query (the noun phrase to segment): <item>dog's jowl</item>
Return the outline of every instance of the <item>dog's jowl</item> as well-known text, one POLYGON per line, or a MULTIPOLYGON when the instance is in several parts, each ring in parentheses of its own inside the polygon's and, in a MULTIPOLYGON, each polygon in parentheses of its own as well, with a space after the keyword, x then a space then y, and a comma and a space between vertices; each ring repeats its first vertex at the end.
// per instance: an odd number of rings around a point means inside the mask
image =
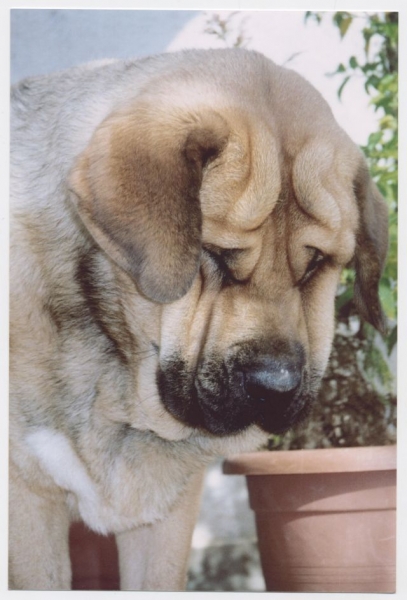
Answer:
POLYGON ((362 316, 380 330, 384 324, 377 291, 387 247, 387 208, 369 176, 361 152, 334 121, 330 110, 317 91, 295 73, 277 66, 258 53, 235 49, 176 53, 125 63, 118 61, 80 67, 50 76, 27 79, 12 89, 10 528, 10 588, 68 590, 72 582, 67 539, 70 521, 80 518, 96 532, 117 534, 122 589, 147 590, 182 590, 204 466, 214 457, 260 448, 271 432, 282 432, 307 415, 328 361, 334 326, 334 297, 342 267, 353 263, 356 271, 355 299, 362 316))

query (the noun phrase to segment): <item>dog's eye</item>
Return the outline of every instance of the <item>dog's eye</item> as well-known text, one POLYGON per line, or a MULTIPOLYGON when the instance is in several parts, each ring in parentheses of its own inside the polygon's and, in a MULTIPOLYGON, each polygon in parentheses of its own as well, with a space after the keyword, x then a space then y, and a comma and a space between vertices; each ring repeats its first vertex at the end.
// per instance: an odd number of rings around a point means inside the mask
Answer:
POLYGON ((323 254, 320 250, 310 247, 306 247, 311 253, 312 251, 312 256, 310 260, 307 265, 306 270, 304 274, 299 283, 302 285, 308 281, 312 276, 327 260, 327 256, 323 254))
POLYGON ((223 273, 228 273, 229 269, 227 262, 227 255, 228 251, 212 245, 206 245, 203 249, 205 255, 210 258, 211 262, 215 265, 217 269, 223 273))
POLYGON ((233 264, 237 256, 243 250, 237 249, 224 249, 211 245, 206 245, 203 249, 205 255, 210 258, 211 262, 215 266, 217 271, 222 277, 223 283, 239 283, 239 280, 232 274, 233 264))

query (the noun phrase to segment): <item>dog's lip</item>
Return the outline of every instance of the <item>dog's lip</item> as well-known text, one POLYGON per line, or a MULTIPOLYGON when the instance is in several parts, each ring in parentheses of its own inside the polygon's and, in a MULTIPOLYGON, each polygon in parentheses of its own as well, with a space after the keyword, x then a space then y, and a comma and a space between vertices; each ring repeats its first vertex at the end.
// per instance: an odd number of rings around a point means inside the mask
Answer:
MULTIPOLYGON (((263 412, 261 409, 249 411, 242 420, 241 416, 231 421, 225 413, 222 406, 212 406, 204 402, 196 387, 193 394, 195 403, 193 412, 181 417, 179 414, 174 413, 172 407, 167 407, 170 413, 183 423, 207 434, 223 437, 230 435, 235 435, 244 431, 253 426, 257 426, 269 435, 285 433, 299 420, 307 404, 306 399, 298 398, 294 406, 287 407, 287 411, 279 415, 269 411, 263 412)), ((260 404, 264 408, 264 401, 260 404)))
MULTIPOLYGON (((258 407, 251 407, 244 420, 229 429, 224 435, 233 435, 246 430, 255 424, 269 434, 280 434, 289 430, 297 421, 307 403, 305 398, 299 392, 294 401, 289 403, 285 412, 281 414, 267 408, 267 400, 263 399, 257 403, 258 407)), ((219 425, 224 427, 225 421, 225 415, 222 410, 222 406, 212 406, 204 402, 200 393, 204 388, 199 380, 195 380, 195 398, 200 410, 200 415, 203 422, 200 427, 212 434, 216 432, 216 421, 219 421, 219 425)), ((225 400, 230 402, 230 396, 225 400)), ((234 401, 239 402, 239 398, 234 401)))

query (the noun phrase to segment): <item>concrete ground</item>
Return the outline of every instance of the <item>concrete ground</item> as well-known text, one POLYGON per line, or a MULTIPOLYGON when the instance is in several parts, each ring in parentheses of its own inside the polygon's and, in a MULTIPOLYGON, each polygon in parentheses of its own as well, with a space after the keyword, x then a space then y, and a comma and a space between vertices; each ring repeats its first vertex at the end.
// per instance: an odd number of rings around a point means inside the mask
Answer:
POLYGON ((222 474, 222 461, 217 461, 208 470, 205 482, 200 514, 194 533, 189 573, 188 590, 217 591, 265 591, 265 586, 261 570, 256 534, 254 515, 249 506, 248 495, 244 476, 227 476, 222 474))

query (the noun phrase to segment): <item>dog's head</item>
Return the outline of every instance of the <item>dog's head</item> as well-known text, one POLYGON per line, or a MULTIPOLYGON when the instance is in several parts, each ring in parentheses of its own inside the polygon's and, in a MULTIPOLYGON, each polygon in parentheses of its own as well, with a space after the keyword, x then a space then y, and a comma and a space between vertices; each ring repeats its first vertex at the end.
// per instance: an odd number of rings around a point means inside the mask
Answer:
POLYGON ((220 54, 218 65, 212 56, 206 69, 204 56, 195 70, 185 53, 183 76, 176 70, 151 83, 134 101, 109 116, 97 129, 70 177, 76 204, 83 221, 102 249, 135 281, 145 320, 153 318, 158 325, 151 343, 157 348, 156 382, 161 403, 180 423, 217 435, 233 434, 255 425, 270 433, 287 429, 303 415, 315 395, 328 360, 334 329, 334 300, 341 269, 353 261, 356 271, 355 300, 362 316, 380 330, 385 326, 377 291, 387 247, 387 213, 384 202, 370 178, 362 154, 338 126, 318 93, 295 73, 277 67, 258 54, 244 52, 220 54))

